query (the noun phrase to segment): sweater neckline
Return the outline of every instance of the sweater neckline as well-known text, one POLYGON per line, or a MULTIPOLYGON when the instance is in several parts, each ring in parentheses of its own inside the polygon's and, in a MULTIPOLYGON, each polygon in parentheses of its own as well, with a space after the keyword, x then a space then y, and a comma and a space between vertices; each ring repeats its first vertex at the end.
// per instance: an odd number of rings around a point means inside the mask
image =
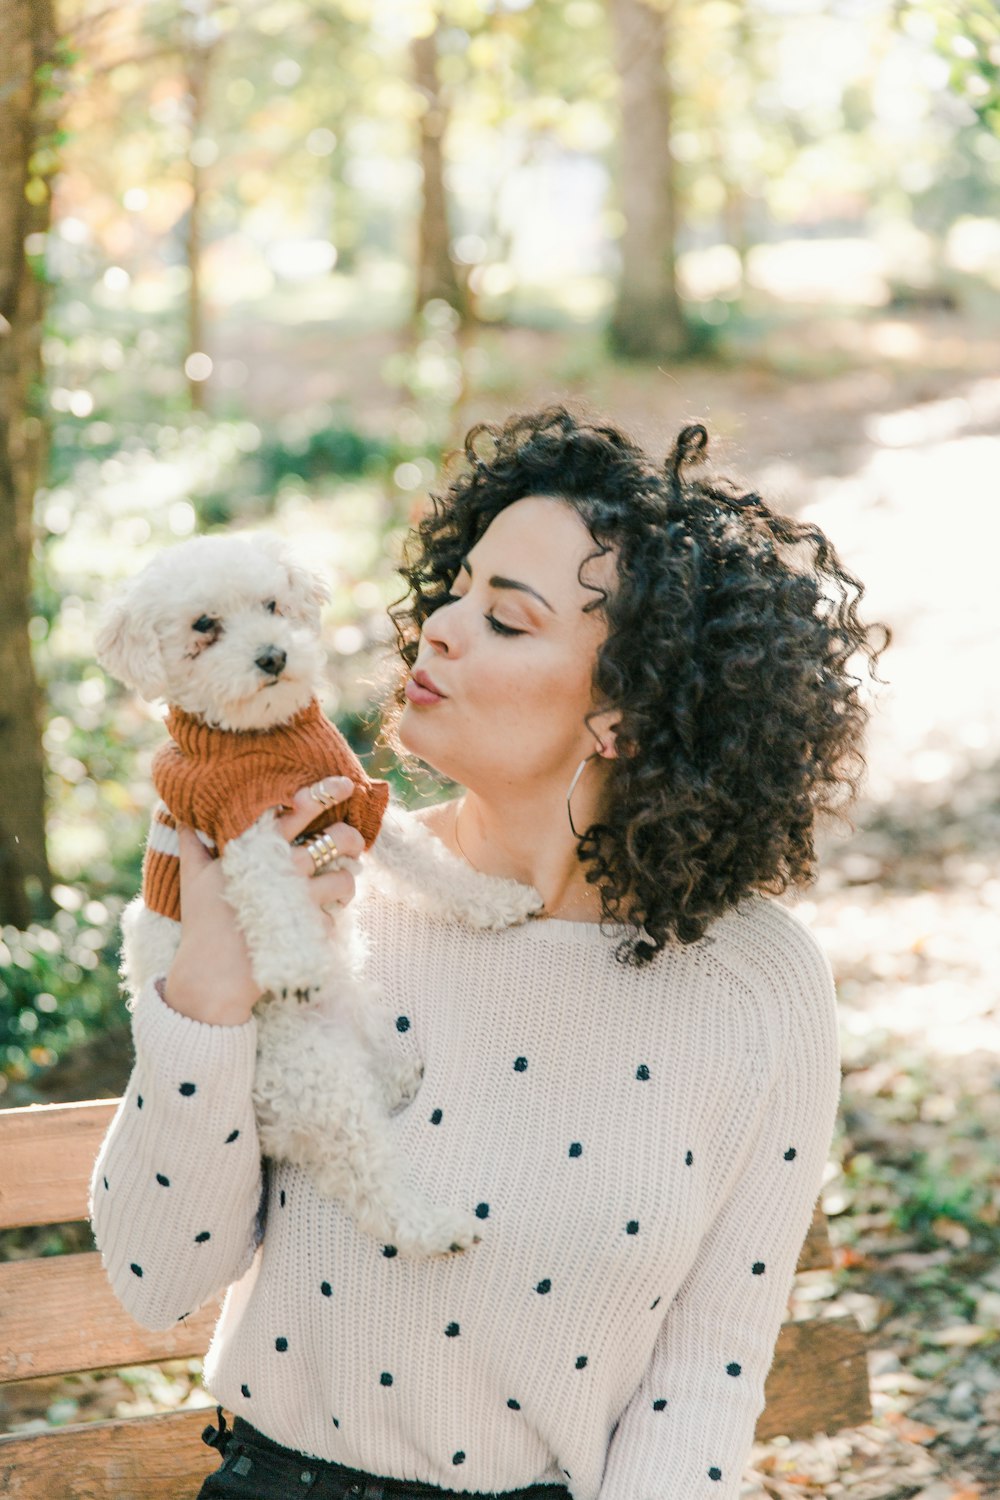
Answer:
POLYGON ((517 926, 539 938, 547 933, 569 943, 592 943, 635 931, 629 924, 614 922, 585 922, 539 916, 544 901, 535 887, 510 878, 494 876, 478 870, 456 854, 405 806, 390 802, 379 835, 370 851, 369 878, 384 892, 446 920, 458 920, 477 928, 498 929, 517 926))
POLYGON ((319 700, 315 697, 289 719, 280 724, 260 729, 230 730, 208 724, 202 717, 174 705, 169 705, 165 719, 166 728, 181 750, 187 754, 196 756, 217 750, 220 740, 229 747, 239 741, 250 742, 263 736, 278 737, 299 731, 317 722, 322 712, 319 700))

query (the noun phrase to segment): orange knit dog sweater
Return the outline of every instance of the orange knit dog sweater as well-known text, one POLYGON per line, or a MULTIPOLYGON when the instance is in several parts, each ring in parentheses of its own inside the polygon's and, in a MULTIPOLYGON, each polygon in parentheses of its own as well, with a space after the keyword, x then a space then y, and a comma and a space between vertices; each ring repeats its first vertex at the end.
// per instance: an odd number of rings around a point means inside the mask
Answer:
POLYGON ((376 837, 390 795, 387 781, 370 779, 344 737, 326 717, 315 699, 284 724, 262 731, 231 731, 210 727, 196 716, 171 706, 165 721, 172 738, 157 750, 152 763, 153 782, 162 801, 154 813, 143 864, 143 899, 147 908, 179 921, 180 917, 179 849, 176 830, 179 821, 194 828, 217 857, 228 841, 249 828, 266 809, 291 804, 294 794, 304 786, 335 774, 352 778, 356 786, 348 802, 322 808, 304 833, 314 834, 336 821, 347 821, 361 833, 368 849, 376 837))

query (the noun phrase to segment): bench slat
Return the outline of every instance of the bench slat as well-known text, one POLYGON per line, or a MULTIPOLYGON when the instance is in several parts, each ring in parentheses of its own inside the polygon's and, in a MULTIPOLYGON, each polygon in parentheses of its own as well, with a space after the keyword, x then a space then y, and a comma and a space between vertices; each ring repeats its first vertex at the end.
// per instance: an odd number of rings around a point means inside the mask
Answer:
MULTIPOLYGON (((218 1457, 198 1441, 201 1430, 213 1418, 209 1409, 75 1426, 40 1434, 0 1438, 0 1492, 10 1500, 51 1500, 57 1493, 63 1500, 94 1500, 94 1496, 113 1496, 115 1500, 190 1500, 208 1472, 218 1465, 218 1457)), ((784 1325, 766 1388, 767 1404, 754 1436, 759 1442, 783 1433, 795 1440, 871 1420, 863 1352, 863 1335, 851 1318, 784 1325)))
POLYGON ((811 1438, 818 1431, 829 1433, 870 1422, 872 1416, 864 1333, 853 1317, 785 1323, 778 1337, 774 1360, 765 1385, 765 1408, 760 1417, 755 1436, 760 1442, 783 1434, 794 1440, 811 1438))
POLYGON ((220 1311, 216 1301, 168 1331, 154 1332, 141 1328, 124 1311, 114 1296, 97 1252, 90 1252, 0 1264, 0 1383, 78 1371, 101 1369, 204 1354, 220 1311))
POLYGON ((0 1162, 4 1163, 0 1183, 0 1229, 36 1226, 86 1219, 89 1181, 95 1157, 119 1102, 112 1100, 0 1110, 0 1162))
POLYGON ((212 1408, 74 1425, 39 1434, 0 1437, 0 1493, 8 1500, 131 1500, 193 1500, 206 1475, 219 1465, 222 1456, 199 1441, 201 1432, 215 1418, 212 1408))

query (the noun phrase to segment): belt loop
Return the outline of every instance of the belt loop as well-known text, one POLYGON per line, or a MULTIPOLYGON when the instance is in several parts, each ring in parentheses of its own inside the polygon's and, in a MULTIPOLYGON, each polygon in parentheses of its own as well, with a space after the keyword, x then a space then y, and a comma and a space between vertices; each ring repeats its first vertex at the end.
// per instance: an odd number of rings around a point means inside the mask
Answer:
POLYGON ((218 1428, 209 1425, 203 1430, 202 1441, 207 1445, 217 1449, 224 1455, 233 1436, 232 1430, 228 1428, 222 1406, 216 1406, 218 1424, 218 1428))

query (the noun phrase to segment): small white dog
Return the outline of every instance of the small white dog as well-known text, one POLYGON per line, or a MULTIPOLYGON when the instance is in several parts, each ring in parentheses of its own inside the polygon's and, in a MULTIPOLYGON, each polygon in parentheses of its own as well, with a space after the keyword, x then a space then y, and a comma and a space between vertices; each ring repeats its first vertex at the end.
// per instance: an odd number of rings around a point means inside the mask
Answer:
MULTIPOLYGON (((354 824, 371 846, 380 827, 379 854, 399 870, 413 869, 425 855, 413 830, 386 806, 388 786, 371 780, 320 709, 316 695, 324 666, 318 619, 328 592, 324 581, 291 558, 278 537, 196 537, 157 556, 110 606, 97 638, 97 657, 105 669, 148 699, 166 698, 172 739, 154 759, 154 778, 163 798, 153 815, 142 892, 124 912, 122 972, 129 995, 169 968, 180 937, 176 819, 193 823, 204 844, 220 849, 228 896, 247 944, 255 977, 266 993, 257 1007, 259 1045, 253 1096, 264 1153, 300 1164, 324 1196, 340 1199, 360 1229, 414 1257, 464 1249, 480 1239, 481 1224, 470 1212, 433 1205, 411 1186, 391 1144, 387 1116, 416 1094, 423 1068, 399 1057, 391 1016, 372 991, 349 909, 337 916, 335 937, 307 896, 289 844, 274 826, 274 808, 302 785, 339 770, 358 787, 347 808, 324 810, 308 832, 339 817, 354 824)), ((495 882, 501 908, 465 912, 479 926, 509 919, 502 908, 508 882, 495 882)), ((439 860, 439 882, 458 888, 446 862, 439 860)))

